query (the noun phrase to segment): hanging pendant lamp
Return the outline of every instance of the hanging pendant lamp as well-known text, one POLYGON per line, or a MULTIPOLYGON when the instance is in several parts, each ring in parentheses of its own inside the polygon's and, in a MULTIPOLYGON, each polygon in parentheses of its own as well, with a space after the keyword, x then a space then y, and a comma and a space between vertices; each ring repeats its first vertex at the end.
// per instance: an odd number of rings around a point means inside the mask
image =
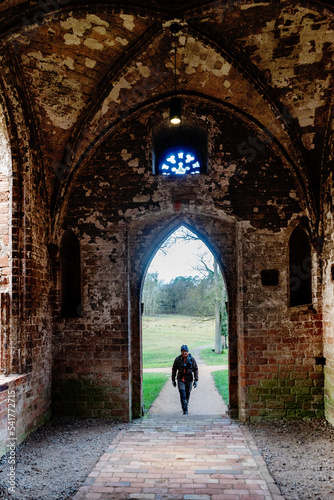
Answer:
POLYGON ((171 98, 170 103, 170 121, 173 125, 180 124, 181 122, 182 103, 181 98, 177 97, 177 74, 176 57, 177 51, 176 36, 181 29, 181 26, 177 23, 173 23, 170 27, 170 29, 173 34, 175 39, 174 50, 174 90, 175 96, 171 98))
POLYGON ((180 98, 176 96, 175 96, 171 98, 170 103, 170 120, 172 124, 179 124, 181 121, 181 117, 182 103, 180 98))

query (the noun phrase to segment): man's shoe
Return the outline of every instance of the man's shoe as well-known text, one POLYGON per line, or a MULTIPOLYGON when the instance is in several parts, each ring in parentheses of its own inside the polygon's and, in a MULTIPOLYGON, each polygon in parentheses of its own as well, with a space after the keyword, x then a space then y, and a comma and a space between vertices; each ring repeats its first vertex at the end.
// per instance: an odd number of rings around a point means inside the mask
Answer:
POLYGON ((183 413, 184 414, 188 415, 188 410, 184 410, 183 413))

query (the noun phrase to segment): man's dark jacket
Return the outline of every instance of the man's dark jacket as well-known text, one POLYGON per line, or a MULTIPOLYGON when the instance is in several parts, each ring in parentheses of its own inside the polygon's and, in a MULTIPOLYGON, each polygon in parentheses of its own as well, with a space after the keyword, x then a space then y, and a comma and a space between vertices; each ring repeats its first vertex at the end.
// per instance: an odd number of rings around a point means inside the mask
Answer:
POLYGON ((185 382, 191 382, 193 379, 193 372, 194 374, 195 381, 198 381, 198 369, 197 364, 195 358, 194 359, 189 352, 187 359, 186 358, 185 375, 184 372, 184 363, 182 355, 175 358, 172 369, 172 381, 175 381, 176 374, 177 372, 177 380, 182 382, 183 376, 185 376, 185 382))

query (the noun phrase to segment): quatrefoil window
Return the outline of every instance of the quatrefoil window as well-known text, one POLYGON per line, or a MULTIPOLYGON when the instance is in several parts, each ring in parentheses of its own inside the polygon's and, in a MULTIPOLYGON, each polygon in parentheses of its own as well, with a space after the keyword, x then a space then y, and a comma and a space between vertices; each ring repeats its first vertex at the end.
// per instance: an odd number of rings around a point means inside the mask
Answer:
POLYGON ((183 148, 181 147, 174 147, 165 152, 161 157, 159 164, 159 173, 163 175, 170 176, 176 176, 188 174, 192 174, 192 175, 201 173, 201 165, 200 160, 195 150, 191 149, 188 147, 183 148))

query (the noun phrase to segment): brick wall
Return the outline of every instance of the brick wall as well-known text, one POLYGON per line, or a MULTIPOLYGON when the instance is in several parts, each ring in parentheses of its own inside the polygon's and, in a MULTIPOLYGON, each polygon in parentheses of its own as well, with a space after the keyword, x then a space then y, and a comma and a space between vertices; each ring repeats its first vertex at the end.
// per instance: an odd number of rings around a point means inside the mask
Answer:
POLYGON ((31 375, 15 375, 17 376, 0 377, 0 456, 8 451, 7 444, 18 444, 24 440, 27 435, 41 425, 50 417, 49 404, 50 393, 44 400, 44 407, 41 403, 40 385, 35 384, 31 375))
MULTIPOLYGON (((232 411, 239 403, 239 414, 242 419, 318 416, 323 415, 323 372, 314 359, 322 352, 321 307, 319 300, 319 263, 314 255, 314 307, 289 309, 288 304, 289 236, 302 214, 303 200, 299 198, 299 190, 289 169, 268 145, 248 161, 241 157, 233 162, 233 154, 238 148, 238 142, 255 133, 243 125, 243 130, 236 119, 230 120, 220 109, 210 115, 206 106, 193 101, 193 109, 197 116, 204 115, 211 124, 209 174, 174 180, 155 176, 152 172, 152 110, 141 114, 141 120, 131 120, 104 143, 80 172, 68 197, 67 212, 63 211, 62 230, 73 229, 78 236, 82 254, 83 318, 69 320, 57 318, 56 305, 54 344, 54 404, 58 412, 86 415, 106 415, 126 419, 130 414, 139 416, 141 396, 141 332, 139 306, 141 281, 148 262, 168 232, 185 222, 211 245, 220 261, 229 285, 230 307, 230 386, 232 411), (279 286, 265 288, 261 283, 261 270, 279 269, 279 286), (223 135, 217 125, 223 119, 229 122, 223 135)), ((165 113, 163 106, 153 110, 157 123, 165 113)), ((57 245, 63 235, 60 230, 57 245)))
POLYGON ((83 318, 59 318, 55 319, 53 378, 53 408, 56 413, 94 417, 112 417, 122 420, 130 420, 129 373, 128 306, 126 231, 116 227, 106 231, 95 232, 90 228, 81 226, 82 233, 79 237, 82 267, 82 284, 83 318))
MULTIPOLYGON (((16 283, 14 279, 13 293, 0 293, 1 311, 1 325, 2 359, 6 376, 0 376, 0 382, 2 386, 0 412, 4 425, 1 437, 1 451, 6 445, 6 428, 8 394, 14 394, 15 402, 15 435, 18 443, 24 439, 28 433, 35 429, 50 417, 51 391, 51 321, 48 292, 49 267, 44 234, 45 221, 43 211, 35 211, 35 216, 28 234, 32 235, 31 244, 28 237, 22 253, 23 261, 23 268, 22 278, 25 282, 24 295, 16 293, 16 283), (18 308, 19 303, 24 304, 23 311, 18 308)), ((29 196, 30 201, 34 200, 34 191, 29 196)))
MULTIPOLYGON (((1 385, 4 389, 1 399, 1 414, 5 419, 8 391, 15 392, 16 410, 15 431, 18 442, 50 416, 51 380, 51 316, 49 302, 49 261, 47 249, 48 204, 43 177, 31 136, 27 132, 26 114, 29 103, 24 103, 24 111, 19 103, 17 82, 13 83, 12 88, 8 87, 6 116, 12 119, 10 131, 4 130, 4 117, 1 115, 0 138, 1 170, 3 175, 6 166, 7 180, 2 177, 1 186, 5 191, 0 194, 1 230, 0 255, 10 255, 8 262, 10 266, 10 281, 8 268, 2 267, 1 276, 7 278, 1 282, 0 306, 1 314, 0 329, 1 351, 1 385), (3 147, 3 137, 7 139, 6 152, 3 147), (9 154, 11 159, 7 166, 5 160, 9 154), (6 245, 2 244, 5 238, 6 245)), ((5 443, 1 442, 2 450, 5 443)), ((4 432, 2 438, 7 438, 4 432)))
POLYGON ((240 245, 243 261, 239 283, 243 290, 239 313, 243 318, 240 326, 239 355, 241 416, 243 420, 263 418, 298 418, 323 416, 323 367, 316 364, 315 358, 322 355, 322 322, 321 305, 318 299, 319 292, 318 279, 320 268, 315 254, 313 267, 314 279, 312 306, 289 307, 288 301, 289 293, 289 239, 291 228, 283 230, 279 233, 272 234, 247 228, 242 231, 240 245), (264 286, 261 281, 261 270, 276 268, 279 272, 279 284, 275 286, 264 286))
MULTIPOLYGON (((252 3, 245 7, 237 2, 228 9, 220 2, 198 8, 191 4, 191 19, 187 19, 187 4, 178 6, 183 30, 175 40, 165 16, 174 9, 149 2, 144 8, 122 10, 90 7, 48 16, 48 23, 34 23, 27 31, 17 17, 18 31, 7 31, 2 43, 0 88, 5 97, 10 139, 1 120, 0 126, 0 292, 11 294, 9 320, 11 357, 7 372, 27 376, 23 391, 28 405, 22 407, 22 429, 33 428, 49 414, 52 366, 54 411, 63 415, 108 416, 125 420, 141 414, 141 348, 140 291, 147 264, 164 237, 181 222, 186 223, 211 245, 226 275, 230 303, 230 393, 232 410, 238 407, 241 419, 322 415, 322 368, 315 359, 326 356, 326 412, 333 421, 333 319, 332 266, 333 256, 332 186, 329 174, 323 175, 331 98, 330 75, 333 54, 331 13, 320 7, 286 2, 252 3), (178 86, 183 97, 183 126, 208 132, 208 172, 201 176, 174 180, 152 174, 154 134, 167 132, 168 105, 173 81, 172 46, 177 41, 178 86), (318 237, 318 191, 322 180, 326 181, 323 263, 313 251, 313 302, 310 308, 288 308, 288 241, 292 229, 304 215, 309 221, 312 238, 318 237), (77 235, 81 250, 82 318, 61 318, 59 247, 63 233, 69 228, 77 235), (262 270, 278 268, 279 285, 264 288, 260 278, 262 270), (9 142, 11 146, 12 178, 3 167, 9 159, 9 142), (325 326, 323 353, 321 333, 322 312, 325 326), (12 207, 7 203, 12 188, 12 207)), ((27 12, 28 19, 33 19, 34 11, 27 12)))

